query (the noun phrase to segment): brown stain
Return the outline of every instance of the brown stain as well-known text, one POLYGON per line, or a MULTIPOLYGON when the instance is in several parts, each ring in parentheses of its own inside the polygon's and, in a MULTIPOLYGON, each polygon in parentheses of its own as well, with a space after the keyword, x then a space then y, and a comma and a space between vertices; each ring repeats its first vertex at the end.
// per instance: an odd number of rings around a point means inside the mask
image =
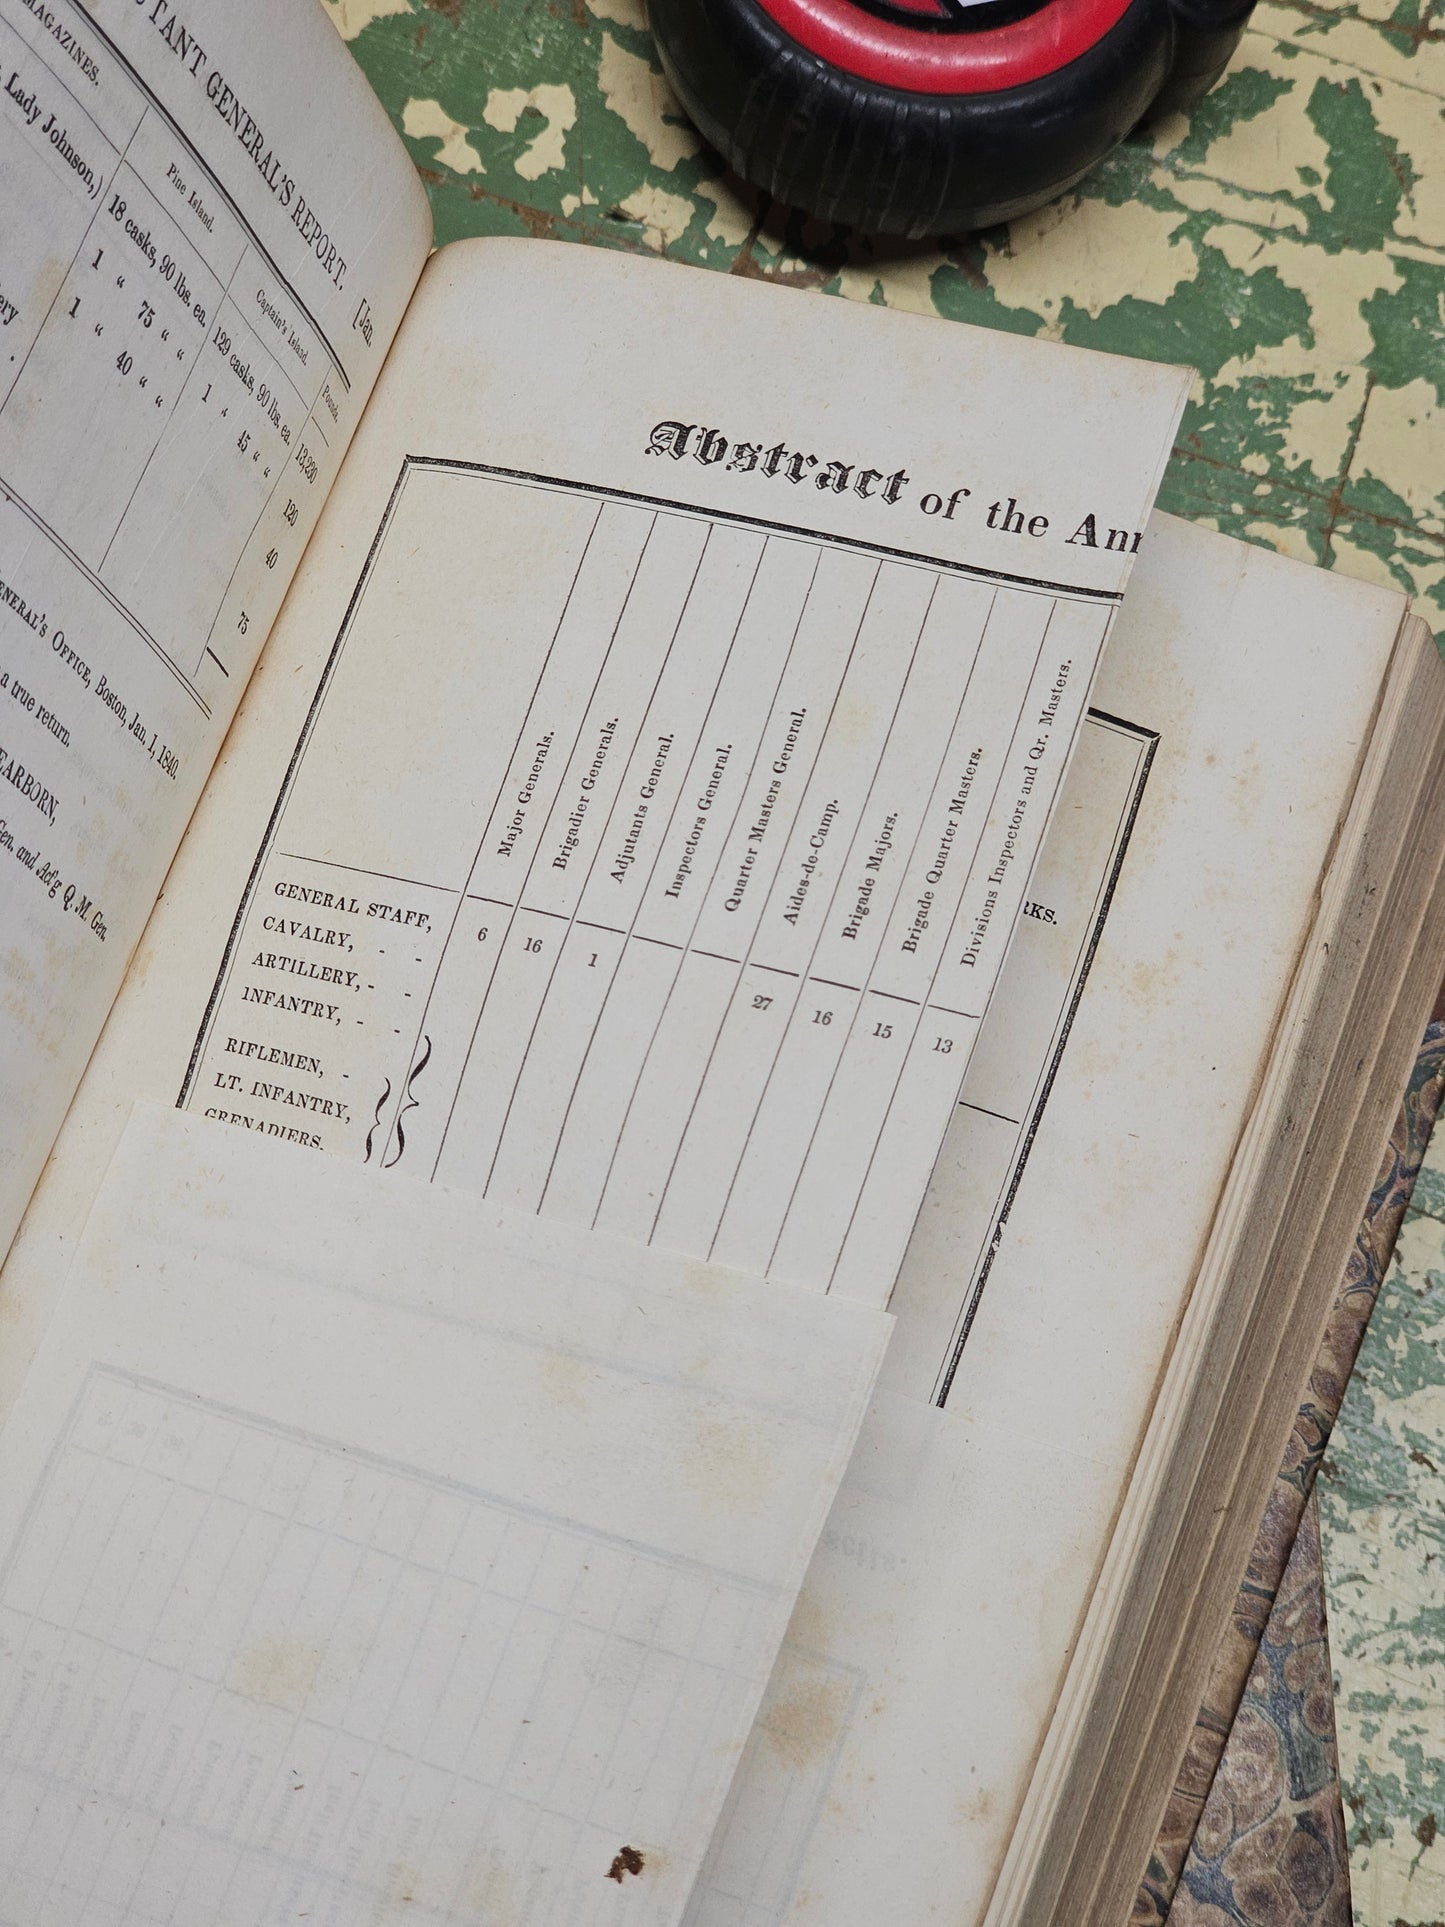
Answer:
POLYGON ((1265 791, 1264 774, 1258 750, 1251 744, 1241 754, 1236 768, 1231 774, 1229 785, 1229 805, 1231 813, 1242 826, 1248 829, 1256 822, 1265 791))
POLYGON ((843 1730, 846 1707, 846 1686, 837 1679, 814 1679, 798 1683, 765 1709, 760 1720, 760 1731, 771 1749, 786 1768, 798 1772, 819 1764, 831 1754, 843 1730))
POLYGON ((257 1641, 235 1655, 226 1683, 231 1691, 284 1710, 297 1711, 307 1698, 324 1658, 322 1648, 303 1641, 277 1639, 257 1641))
POLYGON ((1178 985, 1180 973, 1180 952, 1177 945, 1172 945, 1161 957, 1135 962, 1129 973, 1130 998, 1146 1011, 1152 1012, 1159 1003, 1168 1001, 1178 985))
POLYGON ((771 282, 806 290, 821 290, 834 276, 837 270, 825 267, 794 269, 765 267, 759 263, 754 252, 756 242, 754 237, 735 258, 729 271, 740 278, 771 282))
POLYGON ((1124 1052, 1114 1037, 1099 1038, 1076 1035, 1069 1039, 1070 1068, 1074 1077, 1084 1084, 1111 1076, 1122 1062, 1124 1052))
POLYGON ((589 1409, 595 1378, 593 1370, 582 1361, 565 1353, 549 1352, 542 1359, 539 1370, 543 1387, 550 1401, 558 1407, 581 1412, 589 1409))
POLYGON ((944 257, 976 293, 992 292, 987 273, 987 253, 976 237, 957 242, 943 241, 940 245, 944 257))
MULTIPOLYGON (((32 281, 28 297, 32 312, 46 313, 62 288, 73 264, 65 256, 46 256, 32 281)), ((97 0, 85 0, 93 10, 97 0)))
POLYGON ((614 1857, 606 1877, 621 1885, 627 1876, 639 1876, 643 1871, 646 1864, 645 1857, 640 1851, 629 1845, 624 1845, 614 1857))
POLYGON ((697 1295, 714 1299, 732 1293, 736 1287, 736 1273, 725 1267, 703 1260, 682 1257, 682 1289, 697 1295))
POLYGON ((681 1468, 688 1484, 707 1502, 722 1511, 756 1512, 772 1500, 779 1470, 763 1438, 748 1420, 734 1417, 699 1422, 683 1455, 681 1468))
POLYGON ((863 692, 845 692, 837 699, 829 726, 829 732, 836 744, 844 748, 859 749, 866 747, 873 737, 878 719, 878 704, 863 692))
POLYGON ((997 1796, 993 1788, 983 1787, 970 1796, 959 1800, 956 1808, 960 1824, 967 1826, 984 1826, 991 1822, 997 1812, 997 1796))
POLYGON ((476 1861, 468 1867, 464 1885, 455 1905, 454 1916, 464 1921, 484 1922, 486 1927, 520 1927, 525 1911, 524 1898, 519 1894, 512 1869, 496 1848, 482 1850, 476 1861))
POLYGON ((785 1652, 800 1648, 826 1654, 832 1648, 834 1628, 832 1616, 813 1594, 805 1588, 800 1594, 793 1610, 785 1639, 785 1652))
POLYGON ((457 1891, 458 1865, 445 1856, 442 1862, 421 1866, 402 1856, 388 1863, 378 1893, 378 1910, 367 1917, 380 1923, 422 1918, 473 1921, 484 1927, 521 1927, 526 1909, 519 1898, 512 1869, 494 1847, 467 1861, 457 1891))
POLYGON ((396 1862, 388 1869, 381 1897, 387 1908, 416 1902, 421 1883, 421 1872, 414 1866, 405 1862, 396 1862))

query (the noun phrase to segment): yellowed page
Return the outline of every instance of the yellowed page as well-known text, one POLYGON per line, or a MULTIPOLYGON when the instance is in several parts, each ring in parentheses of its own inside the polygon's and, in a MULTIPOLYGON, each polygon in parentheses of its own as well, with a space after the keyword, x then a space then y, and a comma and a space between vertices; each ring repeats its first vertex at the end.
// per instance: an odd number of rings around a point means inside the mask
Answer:
POLYGON ((817 1555, 688 1927, 871 1927, 877 1920, 982 1922, 1095 1582, 1316 903, 1340 814, 1349 797, 1403 610, 1403 598, 1306 568, 1160 516, 1153 522, 1031 898, 1041 915, 1025 919, 891 1303, 899 1323, 880 1392, 817 1555))
POLYGON ((1004 955, 1184 391, 1183 375, 596 254, 506 242, 445 249, 428 272, 172 890, 178 916, 156 926, 157 1000, 134 1033, 145 1086, 232 1124, 796 1282, 885 1300, 1004 955), (598 382, 594 370, 628 332, 647 344, 598 382))
MULTIPOLYGON (((756 734, 730 798, 742 847, 711 910, 723 927, 754 903, 753 828, 760 827, 780 936, 796 901, 845 947, 907 965, 925 952, 992 984, 1050 810, 1108 617, 1124 585, 1185 386, 1181 375, 574 250, 492 243, 444 251, 432 264, 5 1274, 4 1402, 44 1324, 66 1253, 136 1094, 227 1112, 232 1134, 294 1142, 297 1166, 322 1168, 316 1143, 351 1156, 383 1197, 425 1135, 429 1079, 408 1004, 425 1002, 446 932, 465 931, 457 963, 485 948, 467 869, 478 850, 500 868, 525 843, 564 884, 584 852, 604 901, 649 861, 665 895, 701 873, 683 864, 717 769, 720 796, 745 722, 756 734), (598 660, 636 612, 646 587, 648 651, 627 657, 634 683, 564 689, 574 733, 563 754, 525 726, 531 694, 582 608, 598 660), (679 708, 727 680, 716 664, 738 635, 749 650, 735 733, 694 717, 678 832, 653 819, 648 789, 673 779, 648 688, 679 708), (578 499, 599 529, 643 515, 662 544, 703 536, 688 567, 650 576, 620 548, 606 551, 612 594, 568 599, 578 499), (804 691, 779 688, 796 632, 812 666, 804 691), (1077 640, 1035 690, 1053 623, 1077 640), (969 667, 988 661, 987 703, 971 733, 969 667), (891 653, 918 643, 929 673, 916 688, 891 653), (876 684, 846 680, 854 643, 879 671, 876 684), (975 842, 955 870, 955 800, 975 842), (925 892, 958 889, 952 910, 934 922, 925 892), (809 615, 809 580, 828 561, 830 589, 809 615), (813 772, 782 800, 804 740, 813 772), (885 582, 887 622, 869 621, 874 579, 885 582), (972 611, 934 636, 934 610, 972 611), (973 777, 987 768, 987 810, 978 811, 973 777), (764 590, 744 623, 753 572, 764 590), (979 907, 960 914, 971 873, 979 907), (624 334, 647 352, 615 356, 624 334)), ((969 1005, 974 1034, 947 1053, 941 1024, 922 1034, 928 1103, 897 1107, 913 1136, 877 1211, 849 1170, 865 1132, 842 1133, 839 1194, 877 1250, 851 1273, 845 1295, 886 1299, 983 1012, 969 1005)), ((791 1122, 800 1148, 827 1117, 828 1084, 795 1080, 791 1122)), ((556 1093, 513 1104, 498 1152, 512 1157, 556 1093)), ((565 1024, 534 1052, 529 1013, 511 1028, 531 1067, 560 1063, 565 1024)), ((514 963, 553 955, 536 927, 518 931, 514 963)), ((819 1239, 804 1283, 826 1284, 836 1251, 819 1239)), ((580 926, 577 900, 527 906, 580 926)), ((859 1033, 838 1016, 817 1041, 859 1033)), ((916 1015, 879 1046, 918 1035, 916 1015)), ((570 1182, 545 1215, 568 1216, 570 1182)), ((672 1102, 666 1057, 654 1088, 672 1102)), ((626 1127, 595 1144, 626 1149, 626 1127)), ((454 1187, 486 1177, 439 1172, 454 1187)))
MULTIPOLYGON (((750 1921, 781 1919, 814 1895, 828 1920, 924 1917, 939 1892, 977 1915, 1008 1836, 1293 959, 1368 722, 1399 603, 1156 521, 1157 556, 1094 697, 1116 724, 1076 764, 1085 787, 1059 804, 1061 877, 1020 894, 1021 930, 1043 941, 1043 975, 1001 1021, 1024 1045, 978 1042, 949 1170, 925 1205, 903 1291, 892 1419, 866 1437, 795 1630, 806 1673, 758 1741, 802 1803, 783 1811, 766 1777, 760 1804, 779 1840, 739 1894, 736 1857, 721 1894, 750 1921), (1096 921, 1140 783, 1143 797, 1084 997, 1072 1007, 1080 933, 1096 921), (1176 1167, 1177 1105, 1158 1070, 1184 1054, 1197 1099, 1187 1190, 1176 1167), (874 1782, 907 1851, 878 1859, 874 1782), (1000 1243, 983 1277, 1024 1138, 1031 1147, 1000 1243)), ((331 658, 399 487, 467 461, 657 496, 659 470, 713 517, 759 515, 757 488, 809 501, 813 528, 858 545, 904 507, 931 527, 930 567, 1031 538, 987 529, 988 505, 1041 488, 1057 446, 1013 443, 1006 388, 995 385, 993 429, 969 439, 919 380, 911 343, 955 337, 905 329, 882 356, 865 315, 792 296, 697 286, 686 272, 484 243, 473 272, 442 254, 419 295, 426 366, 401 347, 254 689, 3 1282, 11 1348, 0 1356, 6 1402, 45 1320, 58 1265, 137 1091, 252 1117, 254 1135, 306 1138, 361 1116, 357 1160, 410 1132, 409 1057, 384 1106, 352 1103, 346 1081, 373 1060, 335 1037, 366 1031, 371 961, 433 920, 414 871, 352 885, 313 882, 272 833, 331 658), (803 498, 780 476, 647 452, 658 424, 732 425, 762 415, 787 447, 864 453, 878 473, 931 481, 973 463, 1035 462, 1034 478, 977 490, 983 512, 969 537, 921 499, 803 498), (251 914, 256 942, 233 977, 239 1010, 311 1021, 323 1049, 215 1018, 224 958, 251 914), (818 342, 818 367, 794 355, 788 384, 758 375, 783 357, 743 353, 732 298, 818 342), (634 392, 593 379, 609 341, 646 332, 634 392), (324 1016, 238 996, 248 986, 324 1007, 324 1016), (869 407, 847 415, 844 342, 869 407), (254 962, 260 954, 304 960, 306 972, 254 962)), ((482 645, 489 626, 505 641, 529 619, 508 561, 480 570, 461 515, 449 541, 455 569, 395 566, 368 640, 395 678, 397 729, 372 677, 352 687, 332 717, 352 739, 342 794, 322 793, 309 821, 340 840, 355 817, 411 845, 455 837, 495 708, 511 700, 482 645), (408 720, 424 701, 436 727, 419 752, 408 720)), ((517 782, 493 849, 528 815, 543 736, 514 733, 517 782)), ((1106 388, 1086 435, 1107 452, 1133 433, 1117 388, 1106 388)), ((519 568, 557 537, 509 523, 519 568)), ((1103 545, 1083 560, 1100 588, 1122 553, 1103 545)), ((403 1004, 417 947, 390 959, 403 1004)), ((624 856, 632 817, 605 850, 624 856)), ((1100 507, 1100 533, 1126 519, 1100 507)))
POLYGON ((425 200, 405 152, 316 0, 163 0, 141 9, 131 0, 0 0, 0 793, 0 1253, 7 1248, 233 712, 343 456, 420 269, 431 235, 425 200))
POLYGON ((883 1314, 498 1210, 478 1198, 402 1183, 379 1188, 341 1161, 317 1162, 155 1106, 133 1117, 91 1219, 61 1314, 0 1441, 0 1649, 15 1655, 0 1684, 0 1883, 6 1919, 144 1927, 169 1914, 205 1922, 500 1922, 677 1923, 863 1411, 892 1322, 883 1314))

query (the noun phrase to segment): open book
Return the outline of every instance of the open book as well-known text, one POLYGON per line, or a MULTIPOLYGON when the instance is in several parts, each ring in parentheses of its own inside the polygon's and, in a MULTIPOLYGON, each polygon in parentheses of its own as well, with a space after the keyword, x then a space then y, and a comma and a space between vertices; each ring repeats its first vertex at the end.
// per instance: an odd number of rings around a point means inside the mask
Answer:
MULTIPOLYGON (((536 243, 465 244, 435 257, 416 179, 346 54, 315 6, 0 0, 0 162, 20 188, 0 217, 0 917, 3 921, 0 1176, 0 1381, 12 1569, 37 1516, 63 1545, 70 1517, 52 1477, 89 1370, 136 1375, 144 1332, 113 1316, 125 1252, 160 1248, 137 1173, 166 1195, 226 1145, 304 1240, 304 1191, 379 1224, 420 1211, 412 1179, 566 1231, 566 1249, 677 1253, 773 1292, 797 1340, 800 1294, 851 1305, 854 1392, 885 1306, 898 1320, 877 1400, 806 1579, 797 1551, 819 1522, 800 1499, 767 1571, 799 1603, 703 1873, 663 1888, 649 1917, 703 1922, 1123 1919, 1431 997, 1445 687, 1431 642, 1400 601, 1147 517, 1185 390, 1181 373, 536 243), (125 1140, 138 1097, 192 1114, 125 1140), (67 1265, 109 1171, 73 1294, 54 1323, 67 1265)), ((171 1391, 224 1404, 225 1347, 203 1350, 204 1303, 155 1287, 141 1324, 198 1334, 171 1391)), ((793 1464, 833 1468, 857 1411, 803 1403, 793 1464)), ((400 1887, 354 1888, 319 1863, 341 1917, 408 1918, 400 1887)), ((229 1424, 251 1425, 270 1366, 264 1344, 237 1361, 229 1424)), ((327 1452, 370 1450, 361 1394, 328 1405, 327 1452)), ((420 1423, 407 1479, 436 1479, 447 1435, 420 1423)), ((286 1270, 262 1205, 247 1277, 286 1270)), ((298 1355, 319 1356, 325 1320, 296 1310, 298 1355)), ((667 1865, 665 1838, 620 1847, 667 1865)))

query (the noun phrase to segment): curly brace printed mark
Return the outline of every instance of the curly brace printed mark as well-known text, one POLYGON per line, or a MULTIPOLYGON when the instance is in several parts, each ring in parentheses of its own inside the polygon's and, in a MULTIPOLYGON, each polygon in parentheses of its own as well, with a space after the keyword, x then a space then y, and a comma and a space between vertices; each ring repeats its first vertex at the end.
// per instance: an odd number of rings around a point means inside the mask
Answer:
POLYGON ((404 1098, 398 1112, 395 1129, 395 1151, 383 1160, 383 1169, 391 1169, 400 1161, 405 1149, 405 1135, 402 1121, 410 1110, 417 1107, 419 1102, 414 1095, 414 1088, 417 1080, 426 1068, 432 1052, 432 1044, 429 1036, 424 1036, 422 1053, 409 1074, 406 1085, 404 1098))
POLYGON ((365 1152, 364 1163, 370 1163, 372 1155, 375 1135, 380 1125, 382 1112, 390 1098, 392 1087, 388 1076, 376 1105, 373 1123, 369 1129, 365 1141, 365 1152))

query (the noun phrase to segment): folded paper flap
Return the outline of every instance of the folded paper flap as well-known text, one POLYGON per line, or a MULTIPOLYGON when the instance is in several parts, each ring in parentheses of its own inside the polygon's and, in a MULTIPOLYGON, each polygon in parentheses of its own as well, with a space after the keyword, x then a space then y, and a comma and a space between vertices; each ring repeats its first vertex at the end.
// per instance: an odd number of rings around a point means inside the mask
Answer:
MULTIPOLYGON (((156 1107, 134 1114, 86 1230, 66 1294, 0 1441, 0 1628, 27 1629, 38 1715, 50 1731, 43 1780, 19 1745, 23 1721, 0 1724, 0 1800, 71 1813, 82 1802, 105 1823, 64 1862, 81 1893, 106 1872, 105 1834, 153 1841, 138 1896, 168 1895, 181 1849, 209 1875, 235 1862, 235 1903, 265 1920, 279 1854, 311 1894, 375 1920, 454 1919, 457 1893, 545 1895, 541 1918, 607 1919, 618 1902, 601 1885, 637 1886, 627 1914, 657 1927, 679 1918, 860 1422, 891 1323, 886 1315, 499 1212, 484 1202, 367 1174, 156 1107), (215 1793, 178 1768, 210 1756, 215 1793)), ((44 1824, 0 1855, 7 1893, 56 1870, 44 1824)))
POLYGON ((146 1170, 169 1165, 174 1146, 185 1145, 194 1161, 185 1167, 205 1189, 184 1220, 199 1249, 236 1256, 273 1278, 292 1273, 364 1303, 396 1307, 492 1336, 499 1343, 568 1355, 632 1377, 684 1380, 761 1410, 776 1405, 820 1424, 834 1421, 844 1359, 882 1354, 893 1319, 859 1305, 764 1281, 748 1273, 532 1215, 471 1193, 390 1176, 379 1194, 369 1171, 327 1159, 323 1182, 313 1164, 266 1140, 247 1139, 241 1152, 202 1118, 140 1105, 116 1157, 110 1188, 142 1185, 146 1170), (264 1188, 267 1209, 255 1210, 256 1193, 264 1188), (327 1264, 315 1262, 323 1238, 327 1264))

